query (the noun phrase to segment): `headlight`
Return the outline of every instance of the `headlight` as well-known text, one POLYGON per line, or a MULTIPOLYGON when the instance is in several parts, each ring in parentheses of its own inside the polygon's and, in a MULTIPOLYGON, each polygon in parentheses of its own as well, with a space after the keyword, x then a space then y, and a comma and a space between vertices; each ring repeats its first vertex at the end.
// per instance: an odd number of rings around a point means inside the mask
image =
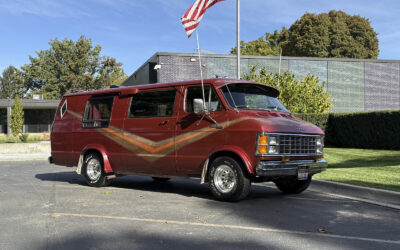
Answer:
POLYGON ((277 154, 278 153, 278 149, 277 146, 268 146, 268 154, 277 154))
POLYGON ((257 155, 274 154, 279 154, 279 144, 277 136, 269 136, 261 134, 258 136, 257 155))
POLYGON ((323 137, 320 137, 316 139, 316 153, 318 154, 322 154, 323 152, 324 143, 323 141, 323 137))
POLYGON ((277 138, 276 136, 271 136, 269 141, 269 145, 278 145, 277 138))

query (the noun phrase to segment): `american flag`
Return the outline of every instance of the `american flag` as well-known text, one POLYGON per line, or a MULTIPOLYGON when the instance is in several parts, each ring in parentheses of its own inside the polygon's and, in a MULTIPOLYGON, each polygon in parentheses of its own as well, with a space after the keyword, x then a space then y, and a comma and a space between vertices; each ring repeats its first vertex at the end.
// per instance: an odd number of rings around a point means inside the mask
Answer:
POLYGON ((197 27, 203 16, 206 10, 212 6, 216 3, 225 0, 197 0, 187 11, 181 19, 184 27, 186 31, 188 37, 190 37, 193 32, 197 27))

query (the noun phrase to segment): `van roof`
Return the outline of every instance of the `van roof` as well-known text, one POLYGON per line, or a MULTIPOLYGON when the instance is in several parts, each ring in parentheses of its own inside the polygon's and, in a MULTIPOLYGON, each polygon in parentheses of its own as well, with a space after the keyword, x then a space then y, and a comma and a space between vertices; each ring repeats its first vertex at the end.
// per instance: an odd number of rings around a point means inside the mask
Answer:
MULTIPOLYGON (((90 95, 100 95, 104 94, 119 93, 123 91, 121 90, 127 91, 132 90, 132 91, 136 89, 139 90, 155 89, 162 88, 177 86, 181 86, 201 84, 201 80, 195 80, 191 81, 186 81, 178 82, 164 83, 148 84, 129 86, 121 86, 117 88, 111 88, 103 90, 89 91, 84 91, 63 95, 67 97, 69 96, 90 95)), ((211 79, 205 79, 202 81, 206 84, 212 84, 217 88, 223 86, 227 84, 238 83, 242 83, 261 84, 256 82, 252 81, 233 79, 223 78, 213 78, 211 79)), ((276 91, 277 95, 279 95, 279 91, 277 88, 267 85, 262 84, 263 86, 267 86, 276 91)))

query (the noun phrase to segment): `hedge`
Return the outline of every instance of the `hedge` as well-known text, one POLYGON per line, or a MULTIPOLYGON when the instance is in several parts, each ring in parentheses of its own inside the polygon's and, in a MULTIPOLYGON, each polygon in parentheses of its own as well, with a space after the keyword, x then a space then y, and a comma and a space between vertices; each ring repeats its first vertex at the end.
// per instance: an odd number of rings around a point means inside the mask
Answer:
POLYGON ((396 150, 400 149, 400 111, 378 111, 374 112, 347 113, 327 114, 296 114, 296 116, 304 120, 315 124, 325 131, 325 144, 329 146, 349 148, 380 149, 392 149, 396 150))

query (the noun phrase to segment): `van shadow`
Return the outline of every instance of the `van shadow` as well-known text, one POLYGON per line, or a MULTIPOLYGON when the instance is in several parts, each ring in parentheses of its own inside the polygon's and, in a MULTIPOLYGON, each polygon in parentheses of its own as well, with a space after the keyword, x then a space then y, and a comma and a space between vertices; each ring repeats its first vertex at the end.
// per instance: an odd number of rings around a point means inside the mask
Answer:
MULTIPOLYGON (((154 181, 151 177, 143 176, 122 176, 111 180, 110 187, 122 189, 126 189, 144 191, 164 193, 173 193, 189 197, 196 197, 209 200, 215 200, 210 191, 207 183, 205 184, 200 184, 200 179, 178 178, 174 178, 164 182, 158 181, 154 181)), ((72 185, 76 185, 88 187, 87 183, 82 175, 79 175, 74 172, 59 172, 55 173, 48 173, 36 174, 34 177, 42 181, 70 183, 72 185)), ((250 194, 246 199, 246 200, 278 198, 283 196, 283 194, 277 190, 263 186, 257 185, 252 185, 252 189, 250 194)))

